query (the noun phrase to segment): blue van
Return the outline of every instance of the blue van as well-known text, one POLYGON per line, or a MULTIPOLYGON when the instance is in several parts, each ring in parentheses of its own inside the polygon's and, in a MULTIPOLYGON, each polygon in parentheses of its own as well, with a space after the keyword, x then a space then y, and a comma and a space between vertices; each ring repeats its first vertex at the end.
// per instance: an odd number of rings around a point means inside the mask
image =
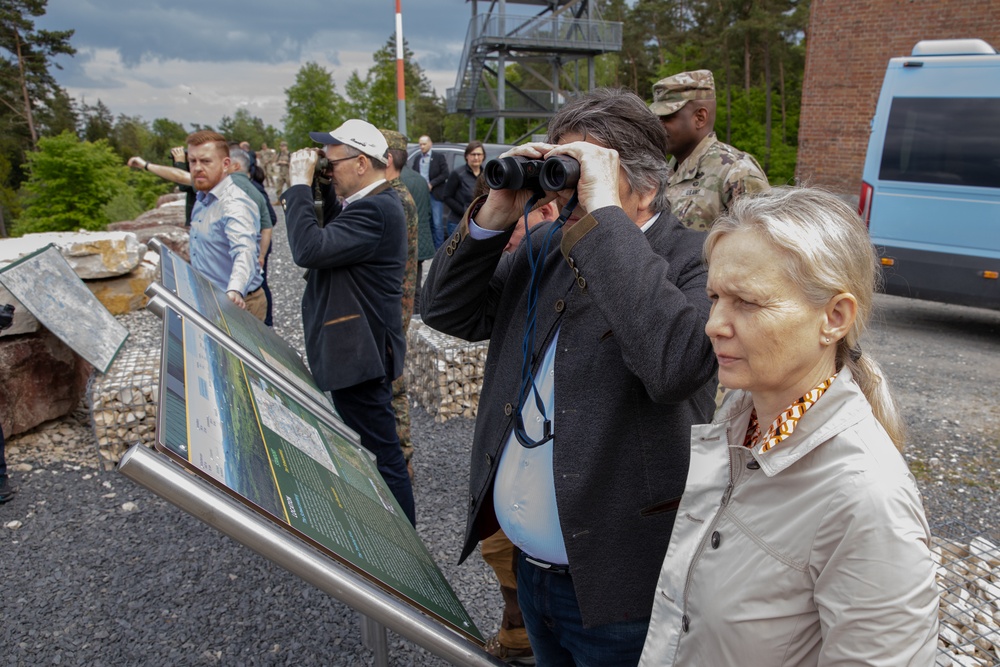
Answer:
POLYGON ((896 295, 1000 310, 1000 65, 1000 54, 986 42, 976 39, 954 40, 927 40, 917 43, 910 56, 890 59, 875 113, 865 162, 859 208, 881 260, 885 292, 896 295))

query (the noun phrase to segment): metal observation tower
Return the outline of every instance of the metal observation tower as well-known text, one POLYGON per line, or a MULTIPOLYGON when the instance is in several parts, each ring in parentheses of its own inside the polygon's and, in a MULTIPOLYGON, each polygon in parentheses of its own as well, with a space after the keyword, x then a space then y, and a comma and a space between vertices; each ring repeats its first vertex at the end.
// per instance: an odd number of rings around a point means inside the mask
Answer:
POLYGON ((470 116, 470 139, 475 137, 476 119, 490 117, 493 121, 485 139, 495 137, 496 143, 506 143, 505 118, 545 119, 537 126, 511 143, 518 143, 543 127, 566 100, 595 87, 595 57, 604 53, 621 51, 622 23, 601 20, 594 0, 466 0, 472 4, 472 14, 455 86, 447 90, 448 113, 464 113, 470 116), (516 63, 520 69, 517 85, 507 80, 506 67, 516 63), (480 3, 489 6, 484 14, 479 12, 480 3), (519 9, 513 14, 507 12, 514 4, 519 9), (586 70, 582 71, 581 62, 585 60, 586 70))

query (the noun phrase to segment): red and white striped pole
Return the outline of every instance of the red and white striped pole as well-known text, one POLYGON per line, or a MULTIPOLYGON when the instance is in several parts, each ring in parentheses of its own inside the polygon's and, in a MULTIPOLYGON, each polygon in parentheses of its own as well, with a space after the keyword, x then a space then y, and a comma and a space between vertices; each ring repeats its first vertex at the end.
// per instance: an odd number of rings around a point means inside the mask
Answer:
POLYGON ((404 47, 401 12, 401 0, 396 0, 396 43, 397 65, 397 130, 405 136, 407 132, 406 123, 405 88, 404 61, 404 47))

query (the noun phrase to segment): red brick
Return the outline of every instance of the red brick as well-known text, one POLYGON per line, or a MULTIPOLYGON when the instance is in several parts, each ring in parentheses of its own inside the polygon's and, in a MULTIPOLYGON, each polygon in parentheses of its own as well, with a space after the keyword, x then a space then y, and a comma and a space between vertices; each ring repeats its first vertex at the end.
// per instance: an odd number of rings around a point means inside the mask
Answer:
POLYGON ((870 125, 889 58, 908 55, 915 43, 923 39, 978 38, 1000 47, 1000 10, 994 0, 813 0, 807 38, 807 56, 804 76, 796 176, 799 182, 853 195, 858 194, 870 125))

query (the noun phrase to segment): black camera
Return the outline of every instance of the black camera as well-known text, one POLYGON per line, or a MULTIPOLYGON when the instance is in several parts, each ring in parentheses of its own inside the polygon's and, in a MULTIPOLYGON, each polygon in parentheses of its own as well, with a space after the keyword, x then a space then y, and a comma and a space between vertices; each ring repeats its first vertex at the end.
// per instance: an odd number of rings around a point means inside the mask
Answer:
POLYGON ((576 159, 563 155, 557 155, 541 160, 518 156, 503 157, 489 160, 484 167, 485 180, 488 186, 493 190, 506 189, 518 190, 526 189, 556 192, 577 187, 580 174, 580 165, 576 159))
POLYGON ((13 315, 16 308, 11 304, 4 304, 0 309, 0 331, 11 327, 13 323, 13 315))

